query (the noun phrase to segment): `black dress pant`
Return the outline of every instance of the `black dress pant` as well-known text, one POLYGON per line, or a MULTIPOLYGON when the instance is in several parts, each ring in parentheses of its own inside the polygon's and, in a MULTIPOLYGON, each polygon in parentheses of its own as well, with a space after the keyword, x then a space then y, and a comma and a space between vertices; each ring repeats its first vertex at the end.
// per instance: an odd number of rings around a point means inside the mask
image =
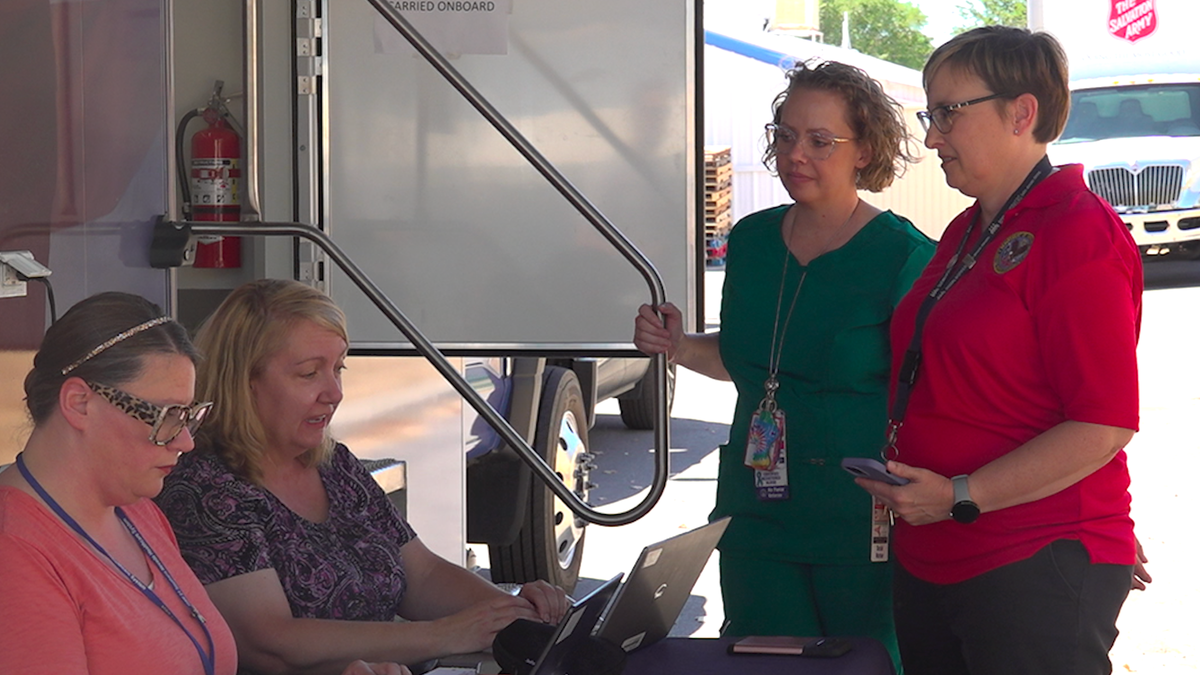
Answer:
POLYGON ((1066 539, 1053 542, 1028 559, 1019 561, 956 584, 933 584, 917 578, 895 565, 894 608, 901 655, 906 675, 1107 675, 1112 672, 1108 654, 1117 636, 1116 619, 1132 583, 1132 565, 1091 564, 1087 551, 1079 541, 1066 539))

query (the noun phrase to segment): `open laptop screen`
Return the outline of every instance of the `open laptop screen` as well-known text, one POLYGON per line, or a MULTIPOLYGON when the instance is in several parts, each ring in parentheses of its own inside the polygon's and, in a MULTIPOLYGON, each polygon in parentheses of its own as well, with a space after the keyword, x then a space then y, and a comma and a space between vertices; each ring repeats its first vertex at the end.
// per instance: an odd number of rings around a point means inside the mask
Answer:
POLYGON ((623 574, 618 574, 584 597, 574 602, 560 621, 554 633, 542 652, 529 675, 557 675, 565 672, 565 665, 568 659, 592 633, 595 626, 617 589, 623 574))
POLYGON ((729 523, 729 516, 649 546, 644 549, 597 629, 598 636, 620 646, 628 652, 655 643, 668 635, 679 616, 696 582, 729 523))

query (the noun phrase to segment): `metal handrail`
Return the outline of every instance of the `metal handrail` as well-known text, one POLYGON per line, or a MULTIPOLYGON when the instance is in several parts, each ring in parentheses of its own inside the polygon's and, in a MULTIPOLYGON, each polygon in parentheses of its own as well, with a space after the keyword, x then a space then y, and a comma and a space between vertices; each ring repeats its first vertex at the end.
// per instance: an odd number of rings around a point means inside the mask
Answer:
MULTIPOLYGON (((414 346, 479 414, 483 417, 534 472, 578 516, 592 523, 609 526, 625 525, 641 518, 655 505, 664 491, 669 470, 668 437, 666 419, 665 394, 658 400, 659 432, 655 442, 662 440, 656 451, 655 480, 645 498, 629 510, 613 514, 597 511, 585 503, 559 479, 557 475, 528 443, 487 401, 483 399, 437 348, 426 338, 379 288, 332 240, 327 234, 310 225, 286 222, 250 222, 228 223, 179 221, 171 222, 163 220, 157 224, 155 234, 155 248, 180 250, 190 236, 288 236, 305 238, 320 247, 330 258, 406 337, 414 346)), ((656 386, 665 387, 666 357, 657 354, 653 359, 657 374, 656 386)), ((182 257, 181 252, 178 259, 151 263, 157 266, 179 265, 182 257)))
MULTIPOLYGON (((623 233, 619 230, 484 97, 422 36, 394 6, 385 0, 368 0, 378 11, 516 150, 621 253, 624 258, 640 272, 648 284, 653 307, 660 307, 666 300, 665 288, 661 278, 654 266, 623 233)), ((565 498, 570 492, 527 444, 511 444, 522 457, 577 514, 587 520, 601 524, 624 524, 639 518, 657 502, 665 488, 669 472, 669 419, 667 407, 667 361, 665 355, 652 356, 655 411, 655 470, 648 497, 627 513, 639 512, 636 517, 621 523, 605 523, 591 518, 590 514, 604 515, 585 506, 583 511, 574 506, 579 500, 565 498)))

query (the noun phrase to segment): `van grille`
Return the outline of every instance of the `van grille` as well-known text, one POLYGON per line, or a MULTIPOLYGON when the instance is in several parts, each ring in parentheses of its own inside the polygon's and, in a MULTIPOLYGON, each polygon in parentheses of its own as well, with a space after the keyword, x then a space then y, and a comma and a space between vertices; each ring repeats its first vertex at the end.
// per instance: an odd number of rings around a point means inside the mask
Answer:
POLYGON ((1179 199, 1183 181, 1183 167, 1178 165, 1149 166, 1137 173, 1124 168, 1110 168, 1094 170, 1088 173, 1087 182, 1091 190, 1106 200, 1114 207, 1154 207, 1174 204, 1179 199))

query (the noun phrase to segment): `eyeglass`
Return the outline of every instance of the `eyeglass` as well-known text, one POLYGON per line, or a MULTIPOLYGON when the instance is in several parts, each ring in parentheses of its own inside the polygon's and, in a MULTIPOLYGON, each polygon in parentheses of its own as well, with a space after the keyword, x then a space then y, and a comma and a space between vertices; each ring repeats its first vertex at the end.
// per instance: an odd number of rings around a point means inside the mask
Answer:
POLYGON ((1003 94, 993 94, 986 96, 954 104, 940 106, 924 111, 918 111, 916 115, 926 133, 930 130, 932 124, 942 134, 950 133, 953 126, 953 118, 952 113, 966 107, 999 98, 1008 98, 1003 94))
POLYGON ((173 405, 162 407, 123 391, 103 384, 87 382, 90 388, 124 413, 151 426, 150 441, 159 446, 168 445, 186 428, 193 437, 211 410, 213 403, 207 402, 190 405, 173 405))
POLYGON ((775 149, 776 153, 785 153, 789 151, 799 142, 803 154, 810 159, 819 161, 828 159, 833 153, 839 143, 851 142, 857 139, 838 137, 812 132, 801 135, 788 127, 776 124, 767 124, 765 127, 768 144, 775 149))

